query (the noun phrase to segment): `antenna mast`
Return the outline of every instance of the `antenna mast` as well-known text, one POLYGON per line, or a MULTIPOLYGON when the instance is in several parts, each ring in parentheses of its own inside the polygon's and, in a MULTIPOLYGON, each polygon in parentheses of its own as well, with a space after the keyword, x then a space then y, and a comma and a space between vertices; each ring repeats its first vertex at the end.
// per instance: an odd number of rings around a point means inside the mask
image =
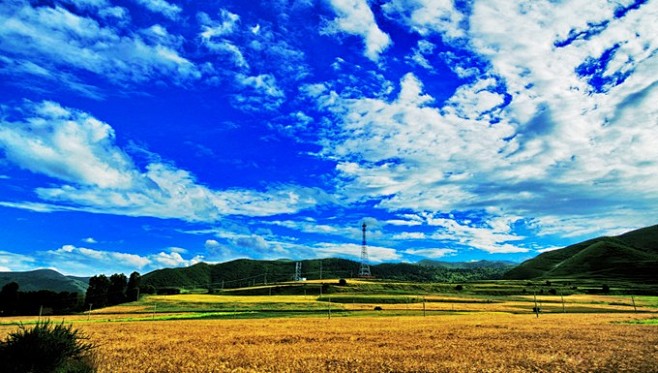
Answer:
POLYGON ((360 267, 358 275, 360 277, 371 277, 370 267, 368 263, 368 255, 366 241, 366 228, 367 226, 365 222, 362 225, 362 239, 361 260, 360 267))

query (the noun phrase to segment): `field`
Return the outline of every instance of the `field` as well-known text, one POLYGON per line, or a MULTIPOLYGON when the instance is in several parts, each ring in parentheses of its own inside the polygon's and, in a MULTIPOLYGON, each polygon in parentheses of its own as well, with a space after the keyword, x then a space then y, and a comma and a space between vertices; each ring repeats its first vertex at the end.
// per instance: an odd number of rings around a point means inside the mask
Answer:
MULTIPOLYGON (((367 294, 354 287, 350 290, 321 295, 294 295, 252 296, 193 294, 143 297, 139 302, 97 310, 91 313, 51 319, 72 323, 98 345, 97 354, 99 372, 451 372, 624 372, 658 372, 658 298, 617 295, 575 294, 537 297, 537 304, 543 310, 539 317, 531 311, 536 301, 534 295, 480 295, 479 291, 413 294, 390 290, 367 294)), ((15 330, 17 322, 30 323, 36 318, 0 318, 0 336, 15 330)))

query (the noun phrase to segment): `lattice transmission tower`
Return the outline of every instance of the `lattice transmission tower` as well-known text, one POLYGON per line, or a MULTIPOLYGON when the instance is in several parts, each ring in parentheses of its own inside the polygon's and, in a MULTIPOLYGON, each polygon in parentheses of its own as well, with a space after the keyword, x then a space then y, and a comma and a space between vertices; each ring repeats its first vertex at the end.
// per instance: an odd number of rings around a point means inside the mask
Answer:
POLYGON ((365 222, 362 225, 362 242, 361 257, 361 261, 358 276, 361 277, 371 277, 371 273, 370 269, 367 249, 366 238, 366 228, 367 226, 365 222))
POLYGON ((296 261, 295 270, 294 281, 300 281, 302 280, 301 271, 302 267, 302 263, 298 261, 297 263, 296 261))

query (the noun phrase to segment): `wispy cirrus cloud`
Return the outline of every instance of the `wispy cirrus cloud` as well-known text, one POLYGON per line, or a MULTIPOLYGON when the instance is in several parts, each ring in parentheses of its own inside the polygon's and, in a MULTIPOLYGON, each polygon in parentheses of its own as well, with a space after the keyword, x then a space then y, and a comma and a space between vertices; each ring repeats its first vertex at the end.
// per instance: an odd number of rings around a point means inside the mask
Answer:
POLYGON ((25 271, 34 269, 35 259, 28 255, 19 254, 6 251, 0 250, 0 271, 25 271))
MULTIPOLYGON (((92 73, 112 83, 122 85, 147 81, 156 78, 166 77, 175 84, 197 79, 202 75, 195 63, 182 56, 172 38, 166 38, 166 29, 160 26, 161 39, 155 40, 140 36, 139 30, 126 30, 120 22, 114 25, 102 23, 91 17, 77 14, 63 6, 32 6, 29 2, 15 1, 0 7, 0 22, 4 25, 0 29, 0 50, 8 66, 1 69, 5 71, 30 68, 30 72, 33 76, 40 75, 50 80, 54 76, 65 76, 61 71, 71 71, 77 74, 92 73)), ((79 92, 93 95, 94 91, 88 88, 73 75, 68 75, 67 80, 76 84, 73 88, 79 92)))
MULTIPOLYGON (((341 244, 337 243, 319 243, 314 245, 313 250, 318 257, 345 257, 354 260, 359 261, 361 257, 361 245, 350 243, 341 244)), ((368 245, 368 257, 370 262, 375 263, 379 263, 389 261, 398 261, 402 259, 401 254, 393 248, 368 245)))
POLYGON ((182 10, 178 5, 170 3, 165 0, 134 0, 139 4, 143 6, 147 9, 153 12, 158 13, 168 18, 173 20, 178 17, 182 10))

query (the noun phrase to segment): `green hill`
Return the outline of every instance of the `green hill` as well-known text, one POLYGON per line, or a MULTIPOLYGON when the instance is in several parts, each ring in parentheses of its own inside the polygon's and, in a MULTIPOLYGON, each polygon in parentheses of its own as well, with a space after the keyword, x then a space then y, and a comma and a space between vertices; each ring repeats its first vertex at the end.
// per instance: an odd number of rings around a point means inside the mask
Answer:
MULTIPOLYGON (((296 262, 289 260, 277 260, 271 261, 240 259, 224 263, 214 264, 201 263, 185 268, 170 268, 153 271, 142 276, 142 285, 149 285, 159 288, 199 288, 228 289, 270 283, 290 281, 294 279, 296 262)), ((386 263, 370 266, 372 275, 378 279, 391 279, 405 281, 436 282, 447 282, 490 279, 498 279, 512 266, 508 263, 483 261, 471 263, 453 263, 442 265, 438 262, 404 263, 386 263)), ((301 277, 311 280, 333 278, 352 278, 357 276, 360 264, 354 261, 335 258, 301 261, 301 277)))
POLYGON ((18 283, 19 287, 19 291, 26 292, 32 291, 47 290, 55 292, 75 292, 85 294, 88 284, 88 279, 80 277, 66 276, 56 271, 48 269, 42 269, 38 270, 21 272, 0 272, 0 287, 12 282, 18 283))
POLYGON ((629 232, 613 237, 601 237, 592 239, 557 250, 547 252, 522 263, 505 274, 505 279, 569 278, 579 278, 628 280, 642 282, 658 282, 658 276, 654 273, 658 265, 658 225, 629 232))

